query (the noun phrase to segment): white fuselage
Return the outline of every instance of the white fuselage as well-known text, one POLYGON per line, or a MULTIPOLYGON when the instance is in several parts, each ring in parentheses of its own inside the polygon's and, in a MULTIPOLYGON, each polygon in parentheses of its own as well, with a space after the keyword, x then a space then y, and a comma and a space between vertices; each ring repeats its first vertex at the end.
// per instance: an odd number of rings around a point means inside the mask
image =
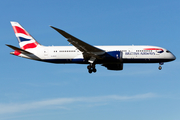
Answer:
MULTIPOLYGON (((121 51, 122 53, 123 64, 124 63, 153 63, 166 62, 171 61, 175 59, 175 57, 172 53, 165 49, 160 47, 152 46, 137 46, 131 45, 133 46, 94 46, 101 49, 105 51, 105 52, 114 51, 121 51)), ((74 63, 87 64, 89 63, 85 60, 84 59, 82 52, 77 49, 76 47, 72 46, 51 46, 47 47, 45 46, 41 46, 34 49, 28 49, 26 50, 34 54, 36 57, 31 56, 30 59, 34 59, 47 62, 56 63, 74 63)), ((21 54, 18 56, 29 58, 29 56, 26 56, 22 54, 21 54)))

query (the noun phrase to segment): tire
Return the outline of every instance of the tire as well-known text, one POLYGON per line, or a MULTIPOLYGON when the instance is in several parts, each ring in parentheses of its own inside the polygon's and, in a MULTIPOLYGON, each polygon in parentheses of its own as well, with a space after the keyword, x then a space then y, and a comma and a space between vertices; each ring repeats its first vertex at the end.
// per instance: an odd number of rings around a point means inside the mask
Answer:
POLYGON ((96 71, 97 73, 97 69, 93 69, 94 74, 96 71))
POLYGON ((160 70, 163 68, 160 66, 157 68, 160 70))
POLYGON ((90 68, 88 71, 91 75, 92 71, 90 68))

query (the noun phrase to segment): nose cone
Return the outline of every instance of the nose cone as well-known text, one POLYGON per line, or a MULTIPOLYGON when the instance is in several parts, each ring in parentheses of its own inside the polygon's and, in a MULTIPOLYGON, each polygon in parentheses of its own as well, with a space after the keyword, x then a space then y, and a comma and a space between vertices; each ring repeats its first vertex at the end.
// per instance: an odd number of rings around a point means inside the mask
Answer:
POLYGON ((168 61, 165 62, 174 61, 176 58, 174 54, 173 56, 173 53, 168 50, 165 49, 164 52, 165 50, 164 54, 164 58, 168 61))
POLYGON ((169 58, 172 62, 173 61, 176 59, 175 55, 172 54, 172 52, 169 56, 169 58))
POLYGON ((173 57, 172 58, 174 61, 176 59, 175 55, 172 54, 173 57))

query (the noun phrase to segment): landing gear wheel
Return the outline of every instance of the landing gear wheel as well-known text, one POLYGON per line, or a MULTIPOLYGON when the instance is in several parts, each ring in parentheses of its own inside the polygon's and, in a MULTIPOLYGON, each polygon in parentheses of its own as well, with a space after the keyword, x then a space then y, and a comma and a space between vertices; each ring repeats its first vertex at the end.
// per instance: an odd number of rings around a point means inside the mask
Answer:
POLYGON ((158 69, 161 70, 162 69, 161 65, 165 64, 163 63, 165 62, 160 62, 159 65, 158 69))
POLYGON ((91 68, 90 64, 89 66, 88 64, 87 69, 90 70, 91 68))
POLYGON ((95 73, 96 71, 97 73, 97 69, 93 68, 95 69, 91 70, 95 73))
POLYGON ((91 64, 87 66, 88 72, 90 73, 94 72, 95 73, 97 71, 95 67, 95 64, 91 64))
POLYGON ((160 70, 163 68, 160 66, 157 68, 160 70))
POLYGON ((90 68, 88 71, 91 75, 92 71, 90 68))

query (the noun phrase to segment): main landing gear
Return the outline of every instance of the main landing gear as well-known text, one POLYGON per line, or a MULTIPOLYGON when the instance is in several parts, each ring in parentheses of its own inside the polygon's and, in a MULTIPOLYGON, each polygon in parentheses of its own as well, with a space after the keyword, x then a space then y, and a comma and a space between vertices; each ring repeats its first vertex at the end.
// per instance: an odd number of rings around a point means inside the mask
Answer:
POLYGON ((90 73, 94 72, 95 73, 97 71, 95 67, 95 64, 91 64, 87 66, 88 72, 90 73))
POLYGON ((160 63, 159 62, 159 66, 158 69, 161 70, 162 68, 163 67, 161 65, 165 64, 162 62, 160 63))

